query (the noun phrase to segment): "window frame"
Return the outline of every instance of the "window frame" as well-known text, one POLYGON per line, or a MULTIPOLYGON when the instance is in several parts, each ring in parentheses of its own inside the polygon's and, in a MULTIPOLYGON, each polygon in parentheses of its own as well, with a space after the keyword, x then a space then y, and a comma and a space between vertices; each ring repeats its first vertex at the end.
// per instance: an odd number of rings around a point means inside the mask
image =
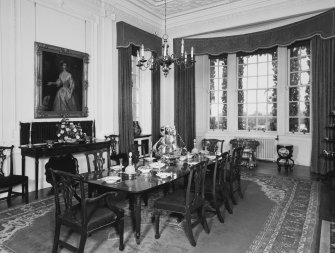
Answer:
MULTIPOLYGON (((213 56, 209 56, 208 67, 209 72, 208 81, 208 87, 207 85, 208 93, 207 95, 208 99, 208 107, 207 111, 208 115, 207 117, 208 123, 208 130, 213 132, 218 131, 222 132, 228 130, 228 73, 229 69, 228 64, 228 54, 223 54, 221 55, 213 56), (226 76, 219 75, 220 71, 223 75, 224 70, 218 71, 218 76, 213 78, 210 76, 211 72, 211 60, 221 61, 225 62, 226 76), (211 117, 216 117, 218 121, 216 122, 218 123, 217 128, 211 128, 211 117), (211 92, 215 92, 218 97, 216 103, 211 103, 211 92), (217 116, 212 116, 211 112, 212 108, 212 105, 216 105, 217 112, 217 116), (220 105, 224 106, 226 106, 226 113, 224 116, 220 111, 220 105), (220 128, 220 123, 225 121, 220 121, 220 119, 226 119, 225 128, 220 128), (226 94, 226 101, 222 103, 222 97, 224 91, 226 94), (226 89, 223 89, 223 82, 224 78, 226 81, 226 89), (215 88, 215 80, 217 80, 218 84, 217 90, 215 88), (211 89, 211 82, 213 79, 213 83, 214 89, 211 89)), ((214 64, 214 67, 222 67, 218 64, 214 64)))
POLYGON ((237 113, 237 126, 236 131, 241 132, 245 132, 245 131, 277 133, 278 131, 278 88, 279 82, 278 78, 279 74, 279 47, 273 47, 271 48, 262 50, 258 50, 254 52, 250 53, 240 53, 236 55, 236 90, 237 96, 236 100, 237 108, 236 107, 237 113), (257 74, 249 76, 249 73, 246 78, 252 77, 256 77, 256 88, 249 89, 249 87, 245 89, 239 87, 239 79, 244 77, 239 75, 239 66, 244 64, 239 63, 239 58, 244 56, 257 56, 257 60, 250 65, 256 65, 256 70, 257 74), (277 82, 276 86, 269 87, 269 83, 268 78, 270 77, 268 67, 265 75, 259 75, 258 70, 258 65, 263 63, 269 64, 274 61, 269 61, 268 55, 266 61, 259 61, 259 55, 271 53, 276 51, 277 57, 276 56, 277 71, 276 69, 277 82), (247 116, 249 115, 243 116, 239 116, 239 106, 244 104, 248 105, 253 104, 257 109, 259 104, 265 104, 266 108, 266 116, 247 116), (276 89, 276 101, 271 103, 266 100, 265 102, 257 102, 257 95, 258 91, 262 91, 266 92, 276 89), (240 103, 238 98, 240 91, 246 91, 247 93, 250 91, 255 91, 256 95, 256 101, 253 103, 248 103, 248 100, 244 103, 240 103), (248 119, 255 118, 256 126, 257 128, 259 118, 263 117, 266 121, 266 129, 252 129, 248 128, 248 119), (258 81, 259 77, 266 77, 267 79, 266 83, 268 87, 264 88, 258 88, 258 81), (268 116, 268 106, 271 104, 275 104, 276 112, 276 116, 268 116), (268 127, 268 121, 274 118, 276 122, 276 130, 271 130, 267 129, 268 127), (247 128, 245 129, 239 129, 239 118, 246 118, 246 122, 247 128))
MULTIPOLYGON (((286 90, 286 115, 285 113, 286 119, 286 127, 285 125, 286 133, 288 134, 307 135, 311 135, 313 129, 312 126, 312 92, 312 66, 313 64, 312 59, 312 55, 311 40, 306 40, 308 41, 298 41, 286 47, 287 53, 286 63, 287 65, 287 72, 286 79, 287 77, 286 90), (298 124, 300 124, 300 119, 299 114, 297 117, 291 116, 290 115, 290 87, 306 87, 307 85, 303 86, 298 85, 296 86, 291 86, 290 83, 291 79, 290 74, 291 76, 290 65, 291 58, 290 55, 290 48, 294 47, 295 46, 303 45, 306 43, 310 44, 309 45, 309 54, 310 64, 308 72, 309 72, 309 86, 308 84, 310 90, 309 107, 309 120, 309 132, 297 131, 290 131, 290 118, 298 118, 298 124)), ((304 102, 299 100, 299 103, 304 102)), ((298 72, 301 73, 301 71, 298 72)), ((300 83, 300 78, 299 81, 300 83)))

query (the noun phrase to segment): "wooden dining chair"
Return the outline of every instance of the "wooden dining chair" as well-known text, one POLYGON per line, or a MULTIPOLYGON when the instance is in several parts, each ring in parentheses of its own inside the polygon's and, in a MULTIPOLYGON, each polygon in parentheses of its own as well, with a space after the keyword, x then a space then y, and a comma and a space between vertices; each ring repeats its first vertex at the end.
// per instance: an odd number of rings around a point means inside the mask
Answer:
POLYGON ((241 174, 241 163, 243 154, 244 146, 240 146, 233 149, 232 156, 230 157, 229 166, 227 167, 226 174, 226 179, 229 185, 229 195, 234 205, 238 204, 237 203, 233 193, 237 192, 241 198, 243 198, 243 194, 241 188, 241 178, 240 180, 241 174))
POLYGON ((223 146, 224 140, 214 139, 205 139, 207 138, 203 139, 201 143, 202 143, 202 149, 205 150, 210 151, 208 152, 215 154, 218 150, 221 154, 223 150, 223 146))
POLYGON ((188 178, 188 183, 186 189, 180 189, 168 194, 165 196, 156 200, 154 203, 155 229, 155 237, 156 239, 160 238, 159 225, 159 219, 161 211, 165 210, 170 212, 182 214, 185 218, 186 226, 186 233, 190 242, 192 246, 196 246, 196 242, 193 235, 192 228, 201 223, 207 233, 210 233, 209 228, 206 220, 205 213, 204 185, 205 179, 205 175, 207 166, 207 162, 204 161, 194 165, 190 168, 190 172, 188 178), (192 223, 191 219, 191 214, 196 212, 198 213, 198 219, 192 223))
POLYGON ((14 174, 13 157, 13 151, 14 147, 13 145, 11 146, 0 146, 0 194, 7 193, 8 193, 7 197, 4 197, 0 198, 0 200, 6 199, 9 207, 11 204, 11 200, 13 197, 21 195, 24 199, 26 204, 29 203, 28 188, 28 178, 27 176, 19 175, 14 174), (5 162, 7 158, 8 155, 9 157, 9 172, 7 176, 5 174, 4 170, 5 162), (20 192, 13 191, 13 187, 22 185, 22 193, 20 192), (9 152, 9 154, 5 153, 9 152))
POLYGON ((84 251, 87 236, 99 229, 115 224, 117 224, 117 227, 119 235, 119 250, 123 251, 124 247, 123 239, 124 227, 124 210, 112 205, 110 200, 115 194, 111 192, 105 193, 99 196, 92 198, 87 198, 85 193, 83 176, 55 170, 49 169, 55 188, 55 230, 53 247, 52 252, 57 253, 59 245, 64 247, 72 251, 80 253, 84 251), (80 239, 79 246, 76 247, 60 239, 61 225, 68 227, 74 231, 80 233, 80 239), (77 185, 78 183, 79 187, 73 187, 73 185, 77 185))
POLYGON ((110 156, 107 151, 107 150, 102 149, 100 150, 94 150, 85 152, 85 155, 87 163, 87 170, 89 173, 92 172, 92 167, 93 165, 94 171, 102 171, 104 167, 106 160, 103 155, 105 152, 107 155, 107 167, 110 163, 110 156))
POLYGON ((225 169, 227 165, 229 157, 229 152, 225 152, 220 155, 216 156, 215 163, 211 165, 215 168, 213 169, 208 168, 208 173, 206 173, 205 188, 205 196, 206 198, 214 209, 213 210, 217 215, 220 222, 223 223, 224 221, 223 215, 220 209, 220 202, 222 199, 222 202, 229 213, 232 213, 232 210, 229 204, 228 197, 228 188, 226 185, 227 183, 225 179, 225 169))

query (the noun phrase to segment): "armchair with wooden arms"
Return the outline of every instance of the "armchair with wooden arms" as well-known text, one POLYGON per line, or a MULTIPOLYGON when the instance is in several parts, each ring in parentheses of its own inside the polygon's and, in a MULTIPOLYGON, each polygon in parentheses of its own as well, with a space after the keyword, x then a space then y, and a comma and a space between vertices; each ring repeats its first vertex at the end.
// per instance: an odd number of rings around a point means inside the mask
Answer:
POLYGON ((109 192, 93 198, 87 198, 84 187, 84 177, 80 175, 74 175, 66 172, 48 169, 51 173, 55 189, 55 232, 52 252, 54 253, 58 251, 58 245, 62 246, 72 251, 82 253, 84 250, 87 237, 89 235, 93 232, 101 228, 104 228, 116 223, 119 235, 119 251, 124 249, 123 239, 124 225, 124 210, 112 205, 109 198, 113 197, 114 193, 109 192), (61 225, 66 226, 79 233, 80 233, 80 239, 79 246, 76 247, 60 239, 61 225), (79 184, 79 195, 76 189, 72 186, 78 184, 79 184), (62 205, 61 197, 65 201, 62 205))
POLYGON ((13 157, 13 150, 14 146, 10 146, 0 146, 0 194, 4 193, 8 193, 7 197, 4 197, 0 198, 0 200, 7 199, 8 206, 12 205, 11 204, 11 198, 20 195, 25 198, 25 203, 29 203, 28 190, 28 178, 27 176, 19 175, 14 174, 13 157), (4 167, 7 156, 9 156, 9 174, 6 176, 4 172, 4 167), (13 191, 13 187, 18 186, 22 184, 22 193, 13 191), (9 155, 5 153, 9 152, 9 155))

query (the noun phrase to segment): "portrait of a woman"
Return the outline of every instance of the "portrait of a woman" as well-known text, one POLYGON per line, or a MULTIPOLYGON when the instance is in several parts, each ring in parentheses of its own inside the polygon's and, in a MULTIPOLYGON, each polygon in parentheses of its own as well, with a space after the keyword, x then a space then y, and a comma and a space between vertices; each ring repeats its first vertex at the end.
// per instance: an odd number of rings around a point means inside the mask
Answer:
POLYGON ((70 72, 69 73, 67 62, 63 61, 60 62, 62 70, 57 80, 53 82, 48 82, 47 84, 48 86, 55 85, 58 89, 55 96, 52 108, 53 111, 77 111, 79 110, 77 97, 75 91, 75 85, 74 80, 70 72))

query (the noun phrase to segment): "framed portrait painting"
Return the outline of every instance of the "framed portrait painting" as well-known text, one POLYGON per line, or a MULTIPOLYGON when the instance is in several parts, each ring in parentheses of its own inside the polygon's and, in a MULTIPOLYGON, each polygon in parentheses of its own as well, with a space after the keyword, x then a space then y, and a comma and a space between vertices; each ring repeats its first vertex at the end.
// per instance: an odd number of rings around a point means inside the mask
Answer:
POLYGON ((35 42, 35 118, 47 118, 70 117, 88 117, 87 99, 88 79, 88 72, 89 54, 46 44, 35 42))

